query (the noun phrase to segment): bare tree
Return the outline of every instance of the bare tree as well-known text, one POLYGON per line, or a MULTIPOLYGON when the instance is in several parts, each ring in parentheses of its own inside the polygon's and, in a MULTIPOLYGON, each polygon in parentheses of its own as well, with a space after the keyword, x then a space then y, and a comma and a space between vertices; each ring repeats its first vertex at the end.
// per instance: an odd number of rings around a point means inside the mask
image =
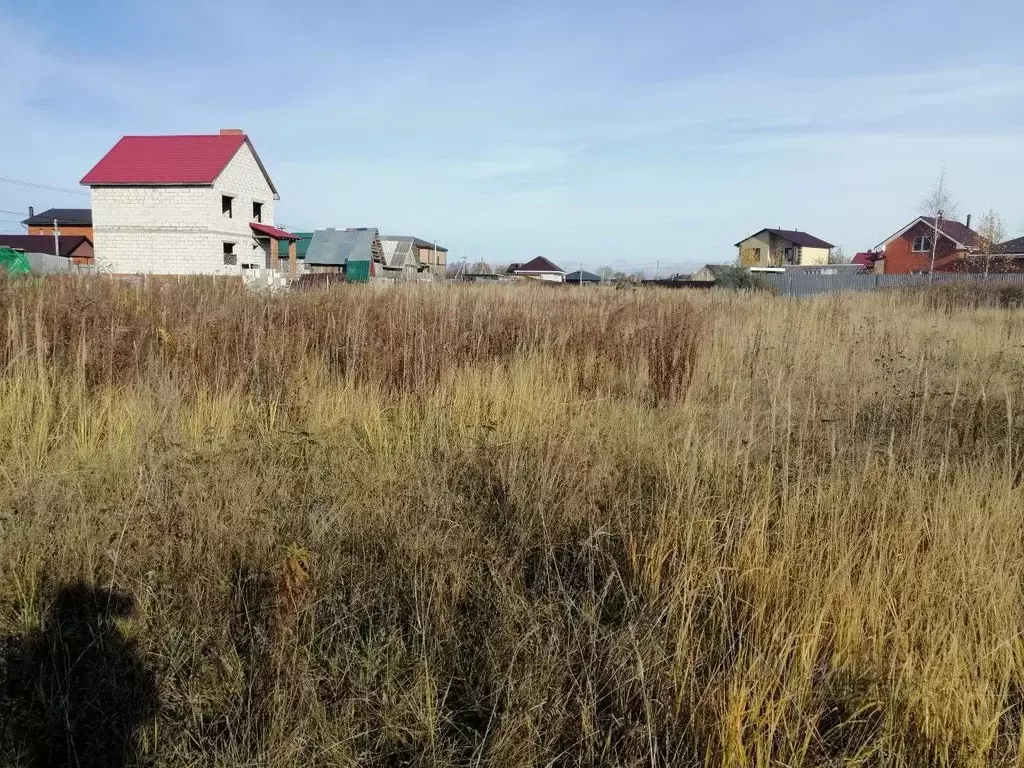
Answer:
POLYGON ((483 260, 481 260, 472 264, 469 268, 469 274, 494 274, 490 264, 483 260))
POLYGON ((596 274, 601 278, 602 282, 608 282, 613 281, 616 277, 616 271, 608 266, 603 266, 597 269, 596 274))
POLYGON ((919 210, 922 215, 931 217, 934 230, 931 245, 931 250, 929 270, 929 283, 932 279, 936 255, 936 251, 943 219, 955 219, 957 212, 957 202, 952 196, 946 184, 945 169, 944 167, 934 188, 920 203, 919 210))
POLYGON ((828 259, 828 264, 833 265, 837 265, 850 264, 852 261, 852 257, 847 256, 843 247, 841 245, 835 247, 830 251, 828 259))
POLYGON ((1005 238, 1006 226, 1001 216, 991 208, 982 215, 979 222, 978 231, 981 246, 984 250, 985 261, 984 266, 984 278, 988 278, 993 247, 1001 242, 1005 238))

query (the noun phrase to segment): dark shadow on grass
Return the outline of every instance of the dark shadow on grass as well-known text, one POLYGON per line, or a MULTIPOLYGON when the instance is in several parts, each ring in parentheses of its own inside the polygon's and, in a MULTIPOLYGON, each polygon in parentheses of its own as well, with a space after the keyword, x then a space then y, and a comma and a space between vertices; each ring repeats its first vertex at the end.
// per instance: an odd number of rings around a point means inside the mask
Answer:
POLYGON ((0 717, 7 719, 0 762, 43 768, 118 768, 139 765, 138 731, 150 721, 156 711, 157 693, 154 674, 143 663, 134 642, 124 637, 114 620, 131 616, 134 609, 131 597, 114 591, 78 583, 61 588, 37 631, 26 637, 8 640, 0 672, 5 673, 0 717))

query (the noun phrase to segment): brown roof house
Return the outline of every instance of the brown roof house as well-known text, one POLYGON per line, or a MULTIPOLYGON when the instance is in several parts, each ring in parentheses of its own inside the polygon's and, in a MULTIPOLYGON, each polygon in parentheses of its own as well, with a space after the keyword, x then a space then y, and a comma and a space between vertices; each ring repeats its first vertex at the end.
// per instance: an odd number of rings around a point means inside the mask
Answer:
POLYGON ((52 235, 56 232, 62 236, 82 236, 87 238, 92 242, 93 238, 92 215, 91 208, 51 208, 37 214, 31 206, 29 212, 29 218, 21 223, 26 226, 29 235, 52 235))
POLYGON ((34 273, 52 273, 86 271, 91 268, 94 262, 94 251, 92 242, 85 236, 56 236, 51 235, 0 235, 0 247, 6 247, 25 252, 34 273), (82 271, 77 268, 87 268, 82 271))
POLYGON ((539 256, 524 264, 512 263, 507 270, 507 274, 549 282, 564 282, 566 272, 545 257, 539 256))
POLYGON ((885 274, 921 274, 930 272, 934 240, 935 271, 958 271, 966 262, 959 267, 955 265, 976 250, 982 242, 979 234, 970 228, 971 216, 967 217, 967 223, 952 220, 940 219, 937 225, 935 217, 919 216, 878 245, 875 250, 883 251, 882 270, 885 274))
MULTIPOLYGON (((1024 237, 1020 237, 991 246, 993 247, 987 250, 982 242, 981 252, 972 254, 967 259, 968 271, 996 274, 1024 274, 1024 237)), ((961 261, 957 266, 961 266, 961 261)))
POLYGON ((805 266, 818 266, 827 264, 834 245, 803 231, 776 229, 763 229, 735 244, 738 250, 739 264, 744 267, 780 267, 800 265, 805 266))

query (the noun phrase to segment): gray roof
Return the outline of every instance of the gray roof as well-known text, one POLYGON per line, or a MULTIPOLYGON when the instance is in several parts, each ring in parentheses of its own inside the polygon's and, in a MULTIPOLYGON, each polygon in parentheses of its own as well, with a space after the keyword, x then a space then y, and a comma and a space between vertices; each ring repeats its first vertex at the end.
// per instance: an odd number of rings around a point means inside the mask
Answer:
POLYGON ((379 232, 374 229, 338 230, 329 228, 315 231, 306 252, 305 261, 307 265, 343 265, 350 261, 373 261, 372 245, 379 232))
POLYGON ((448 249, 438 244, 413 236, 383 235, 381 237, 382 242, 387 241, 397 241, 406 242, 414 244, 419 248, 427 248, 447 253, 448 249))
POLYGON ((566 283, 577 282, 590 282, 600 282, 601 278, 596 274, 583 270, 578 270, 566 274, 564 279, 566 283))
POLYGON ((992 255, 1017 255, 1024 254, 1024 236, 992 246, 992 255))

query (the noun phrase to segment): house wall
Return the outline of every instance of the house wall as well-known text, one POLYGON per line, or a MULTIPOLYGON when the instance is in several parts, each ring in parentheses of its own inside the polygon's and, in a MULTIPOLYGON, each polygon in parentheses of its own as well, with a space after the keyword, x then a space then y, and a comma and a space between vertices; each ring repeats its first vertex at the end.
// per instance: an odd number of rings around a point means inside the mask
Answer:
POLYGON ((560 273, 530 273, 516 272, 518 276, 549 282, 564 282, 564 274, 560 273))
POLYGON ((798 264, 819 266, 828 264, 830 249, 824 248, 799 247, 798 264))
POLYGON ((748 238, 740 243, 738 247, 739 262, 741 266, 770 266, 771 239, 768 232, 763 232, 758 235, 748 238), (755 256, 752 251, 759 248, 760 252, 759 257, 755 256))
MULTIPOLYGON (((60 236, 84 236, 93 239, 93 227, 89 226, 60 226, 60 236)), ((44 235, 53 236, 55 227, 51 226, 29 226, 26 234, 33 235, 44 235)))
MULTIPOLYGON (((912 253, 913 241, 918 236, 935 237, 935 229, 924 222, 920 222, 885 246, 885 274, 910 274, 916 272, 927 272, 930 267, 931 253, 912 253)), ((966 252, 958 251, 954 243, 947 237, 940 235, 937 242, 935 270, 940 271, 949 269, 952 263, 966 252)))
POLYGON ((442 250, 436 250, 429 248, 424 248, 420 247, 418 256, 420 263, 425 265, 434 266, 445 267, 447 262, 447 252, 442 250))
POLYGON ((99 271, 117 274, 190 274, 239 275, 243 262, 266 264, 265 248, 253 238, 250 226, 253 200, 263 202, 263 223, 274 224, 274 195, 248 146, 243 145, 212 186, 144 186, 92 187, 91 193, 96 264, 99 271), (235 244, 236 265, 224 265, 223 245, 226 241, 235 244), (222 214, 221 195, 231 195, 234 199, 231 219, 222 214))
MULTIPOLYGON (((267 240, 257 241, 254 237, 249 225, 253 220, 252 202, 263 202, 262 223, 272 225, 275 221, 274 195, 247 143, 243 145, 215 181, 212 189, 213 205, 209 209, 210 231, 218 236, 215 259, 223 268, 223 242, 234 242, 239 264, 253 263, 269 267, 269 246, 267 240), (221 212, 221 198, 224 194, 233 197, 233 216, 229 220, 221 212)), ((287 267, 287 245, 282 245, 280 254, 282 270, 287 267)))

